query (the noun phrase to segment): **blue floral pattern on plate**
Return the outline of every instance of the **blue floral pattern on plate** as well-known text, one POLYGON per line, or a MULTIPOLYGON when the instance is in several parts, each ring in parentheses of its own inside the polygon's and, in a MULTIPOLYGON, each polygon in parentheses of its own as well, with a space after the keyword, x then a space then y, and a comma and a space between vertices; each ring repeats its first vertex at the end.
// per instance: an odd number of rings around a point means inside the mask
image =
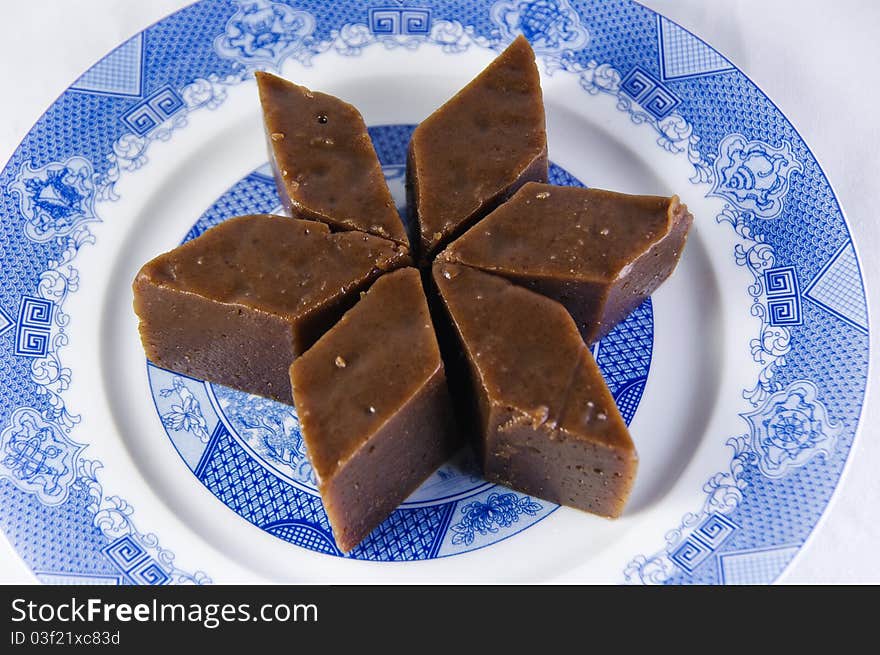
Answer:
POLYGON ((462 516, 458 523, 453 524, 451 528, 455 534, 452 539, 452 543, 469 545, 474 542, 475 533, 482 535, 490 533, 497 533, 500 529, 508 527, 519 521, 521 516, 534 516, 542 509, 542 505, 528 496, 519 495, 514 493, 491 493, 485 502, 475 501, 467 504, 459 510, 462 516))

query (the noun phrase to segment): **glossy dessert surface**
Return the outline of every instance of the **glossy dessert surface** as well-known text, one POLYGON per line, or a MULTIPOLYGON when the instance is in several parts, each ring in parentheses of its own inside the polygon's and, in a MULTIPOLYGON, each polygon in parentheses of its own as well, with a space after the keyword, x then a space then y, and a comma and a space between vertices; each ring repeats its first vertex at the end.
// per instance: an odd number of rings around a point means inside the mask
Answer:
POLYGON ((334 96, 310 90, 269 73, 257 72, 257 77, 267 142, 282 203, 293 217, 325 222, 336 230, 359 230, 408 245, 406 233, 385 180, 382 170, 362 116, 356 108, 334 96))
POLYGON ((623 509, 635 477, 638 459, 631 437, 596 364, 570 316, 559 303, 498 277, 468 267, 438 262, 433 265, 433 277, 467 363, 463 378, 451 382, 467 386, 473 402, 470 420, 486 478, 519 491, 604 516, 617 517, 623 509))
POLYGON ((527 181, 546 181, 548 172, 545 119, 540 79, 533 51, 525 38, 519 37, 472 81, 421 123, 413 134, 408 153, 407 187, 410 218, 418 227, 418 259, 426 266, 440 248, 502 202, 527 181))
POLYGON ((654 291, 675 269, 685 245, 692 217, 677 197, 637 196, 596 189, 530 183, 525 185, 509 200, 452 243, 438 258, 444 261, 465 264, 502 276, 561 302, 571 313, 585 339, 590 343, 604 335, 654 291))
POLYGON ((287 370, 294 358, 303 352, 353 304, 361 291, 384 272, 409 264, 408 250, 387 240, 360 232, 331 233, 325 224, 266 215, 231 218, 190 241, 151 260, 141 268, 133 284, 135 312, 139 315, 142 344, 149 359, 158 366, 291 403, 287 370))
POLYGON ((443 364, 418 270, 405 268, 381 277, 355 306, 308 351, 294 362, 290 370, 294 399, 308 452, 338 546, 344 551, 350 550, 383 520, 461 445, 452 418, 443 364))

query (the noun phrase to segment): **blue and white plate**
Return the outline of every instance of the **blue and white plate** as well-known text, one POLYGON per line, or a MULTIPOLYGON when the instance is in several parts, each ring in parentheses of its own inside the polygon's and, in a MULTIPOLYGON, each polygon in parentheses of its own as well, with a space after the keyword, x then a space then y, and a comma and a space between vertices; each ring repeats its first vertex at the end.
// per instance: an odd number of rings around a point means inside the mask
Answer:
POLYGON ((841 477, 858 423, 867 379, 869 323, 856 250, 833 191, 809 149, 771 101, 725 58, 686 30, 637 4, 625 1, 507 0, 372 2, 305 0, 205 0, 167 18, 121 45, 80 77, 37 122, 0 175, 0 526, 39 579, 52 583, 361 582, 495 582, 764 583, 779 577, 813 531, 841 477), (406 143, 413 127, 481 69, 519 32, 531 40, 542 71, 554 181, 682 197, 697 219, 677 272, 654 296, 595 348, 597 358, 633 434, 641 459, 638 481, 624 516, 614 523, 483 482, 466 455, 447 463, 348 557, 336 550, 305 454, 293 408, 148 366, 139 342, 130 284, 141 263, 235 214, 274 211, 279 204, 267 164, 253 70, 264 69, 341 97, 362 109, 396 199, 402 202, 406 143))

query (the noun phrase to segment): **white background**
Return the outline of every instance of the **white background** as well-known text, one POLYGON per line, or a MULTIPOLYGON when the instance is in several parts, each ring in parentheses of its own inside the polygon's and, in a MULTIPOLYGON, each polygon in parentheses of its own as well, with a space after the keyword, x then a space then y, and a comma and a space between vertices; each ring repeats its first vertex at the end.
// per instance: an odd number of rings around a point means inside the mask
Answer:
MULTIPOLYGON (((880 359, 880 191, 880 77, 880 4, 870 0, 799 1, 793 0, 645 0, 644 4, 685 26, 711 44, 754 80, 789 118, 816 155, 837 192, 850 223, 868 287, 869 309, 873 324, 871 344, 873 385, 862 421, 862 427, 843 482, 822 522, 783 579, 791 583, 880 583, 880 404, 877 400, 880 359)), ((4 2, 0 15, 0 164, 5 164, 19 142, 51 102, 87 68, 114 47, 162 17, 190 3, 185 0, 152 0, 148 3, 119 0, 29 0, 25 2, 4 2)), ((32 582, 34 578, 0 535, 0 583, 32 582)))

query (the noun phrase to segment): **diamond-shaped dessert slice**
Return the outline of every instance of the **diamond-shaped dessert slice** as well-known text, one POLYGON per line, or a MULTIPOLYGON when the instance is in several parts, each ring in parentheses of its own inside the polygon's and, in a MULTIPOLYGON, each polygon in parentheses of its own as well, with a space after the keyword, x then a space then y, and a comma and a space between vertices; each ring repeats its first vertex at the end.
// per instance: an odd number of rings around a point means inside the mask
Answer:
POLYGON ((140 319, 140 335, 147 357, 157 366, 291 404, 292 400, 288 369, 295 358, 313 344, 357 299, 360 293, 384 272, 409 264, 408 249, 390 241, 361 232, 331 233, 325 224, 265 214, 233 218, 143 265, 133 282, 134 308, 140 319))
POLYGON ((531 495, 607 517, 619 517, 630 493, 637 467, 637 454, 626 426, 594 360, 568 313, 559 303, 501 278, 469 267, 437 261, 433 266, 433 278, 464 356, 460 368, 448 362, 451 382, 472 394, 471 412, 463 421, 475 438, 486 479, 531 495), (452 377, 454 368, 461 379, 452 377))
POLYGON ((407 267, 384 276, 310 349, 293 363, 290 370, 294 398, 303 435, 337 545, 344 553, 352 549, 386 518, 459 446, 458 431, 454 428, 444 369, 418 270, 407 267))
POLYGON ((268 73, 256 72, 268 148, 280 197, 285 207, 294 217, 325 222, 335 230, 361 230, 408 246, 408 240, 362 116, 355 107, 331 95, 315 92, 268 73))
POLYGON ((675 269, 685 245, 693 217, 677 197, 637 196, 602 190, 529 183, 523 186, 514 196, 450 245, 438 258, 445 261, 463 264, 502 276, 558 301, 568 309, 589 344, 604 336, 652 293, 675 269))
POLYGON ((409 146, 407 174, 407 204, 411 222, 418 227, 419 261, 425 266, 443 246, 496 207, 527 181, 547 181, 548 169, 545 117, 539 75, 532 49, 525 38, 520 36, 479 75, 416 128, 409 146))

